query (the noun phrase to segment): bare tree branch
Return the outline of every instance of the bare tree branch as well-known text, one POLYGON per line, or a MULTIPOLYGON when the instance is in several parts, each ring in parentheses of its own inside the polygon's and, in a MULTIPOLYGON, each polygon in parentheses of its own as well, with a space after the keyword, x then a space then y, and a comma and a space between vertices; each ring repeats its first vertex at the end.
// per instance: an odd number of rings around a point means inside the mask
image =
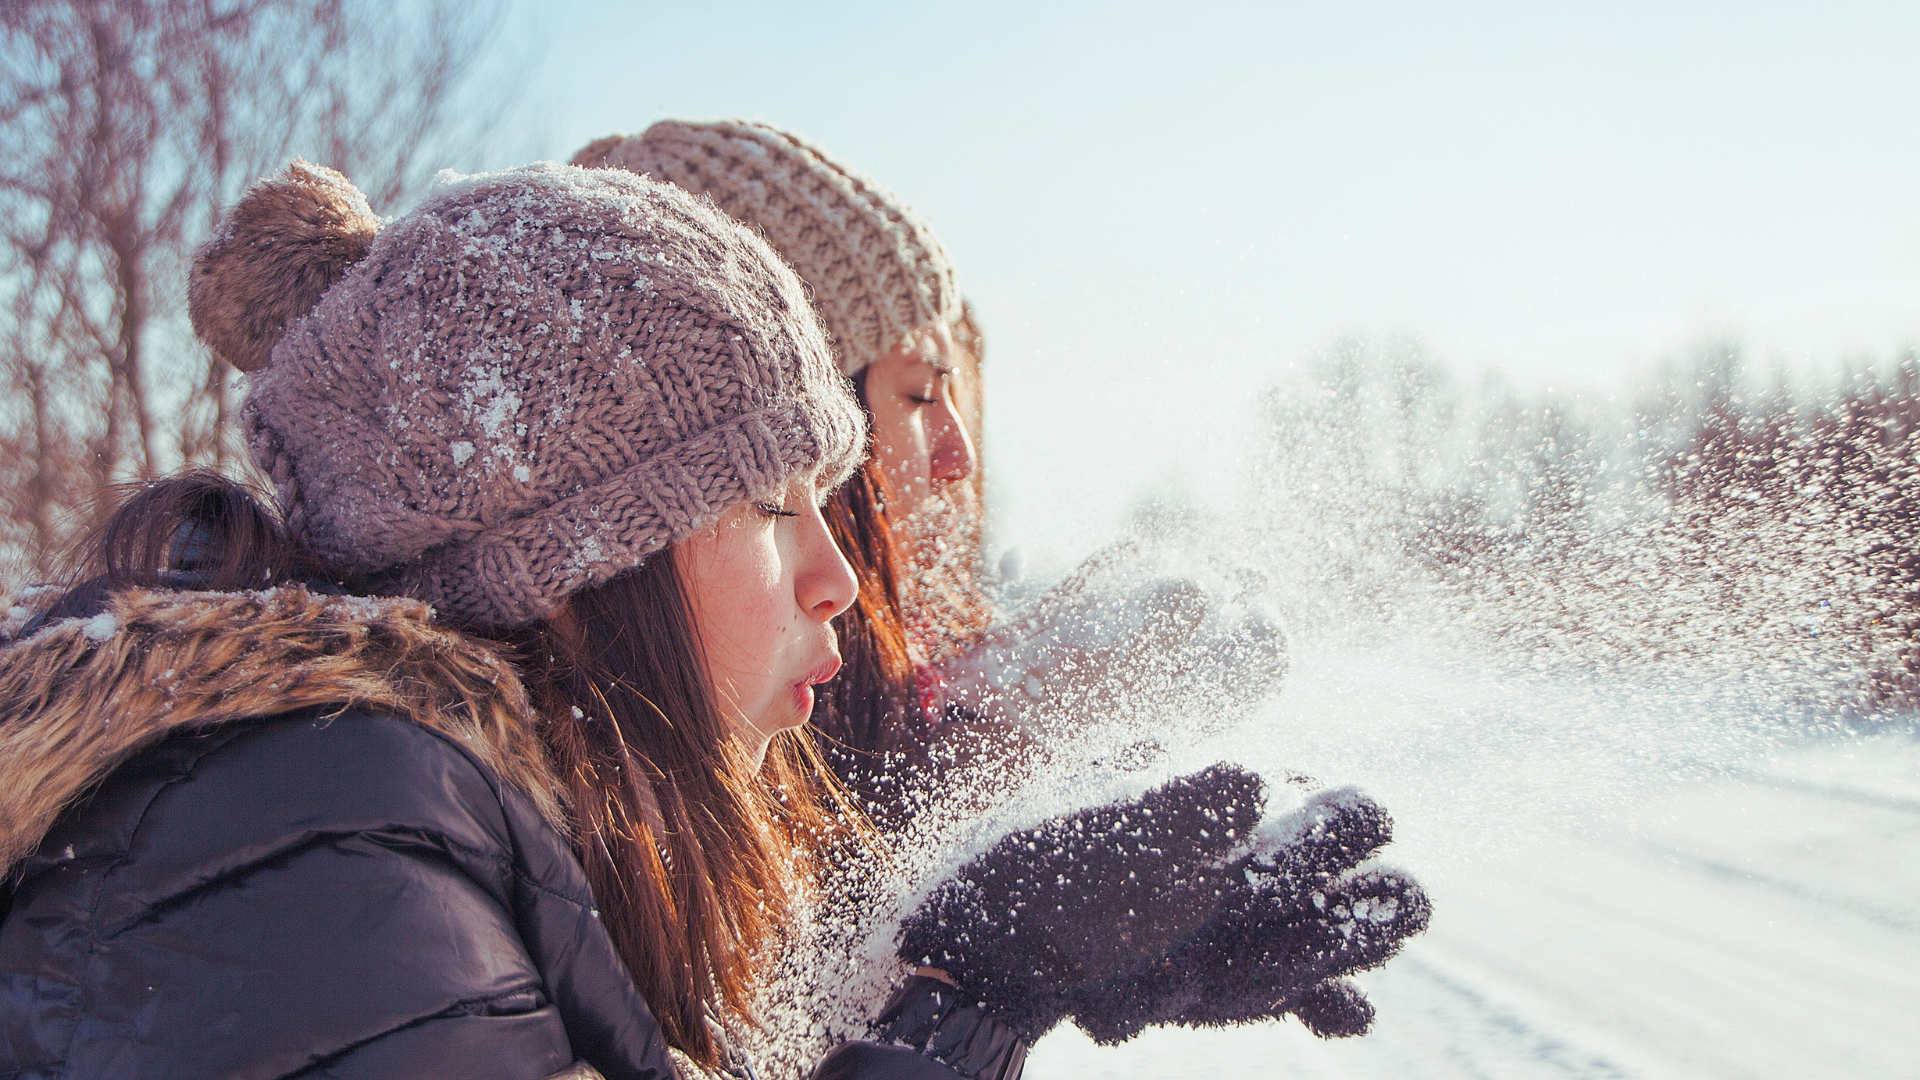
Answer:
POLYGON ((440 167, 470 165, 511 104, 510 88, 484 96, 471 84, 492 46, 504 6, 497 0, 390 5, 372 0, 12 0, 0 4, 0 306, 11 318, 0 330, 0 455, 0 555, 42 571, 73 529, 84 526, 92 488, 189 464, 235 465, 228 444, 235 376, 192 341, 184 315, 185 276, 193 248, 249 181, 300 155, 343 169, 383 209, 419 194, 440 167))

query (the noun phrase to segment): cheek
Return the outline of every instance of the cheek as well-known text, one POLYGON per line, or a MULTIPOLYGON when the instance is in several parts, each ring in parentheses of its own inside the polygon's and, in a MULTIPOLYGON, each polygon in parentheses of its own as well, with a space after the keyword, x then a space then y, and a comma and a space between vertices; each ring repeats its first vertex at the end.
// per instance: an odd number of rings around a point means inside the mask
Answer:
POLYGON ((876 413, 874 421, 874 434, 875 450, 883 464, 896 468, 925 461, 927 457, 927 442, 920 410, 893 409, 884 414, 876 413))
POLYGON ((784 641, 791 635, 794 605, 790 589, 784 585, 776 555, 767 544, 766 549, 739 553, 747 557, 732 560, 719 571, 725 582, 715 591, 715 603, 706 607, 702 636, 708 638, 709 658, 734 676, 754 676, 769 672, 784 641))
POLYGON ((765 670, 771 657, 789 633, 791 602, 781 603, 781 598, 775 588, 767 586, 751 589, 752 596, 743 606, 740 612, 742 622, 738 629, 739 640, 750 643, 757 654, 755 670, 765 670))

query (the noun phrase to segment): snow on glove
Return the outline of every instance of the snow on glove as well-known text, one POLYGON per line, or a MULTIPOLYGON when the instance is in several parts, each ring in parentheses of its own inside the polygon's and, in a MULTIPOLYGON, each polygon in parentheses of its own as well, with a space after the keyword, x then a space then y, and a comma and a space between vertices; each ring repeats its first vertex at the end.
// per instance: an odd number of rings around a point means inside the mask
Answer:
MULTIPOLYGON (((1223 705, 1242 706, 1258 702, 1277 692, 1289 669, 1289 644, 1277 621, 1262 612, 1251 612, 1228 632, 1197 635, 1177 657, 1178 666, 1190 676, 1183 684, 1188 693, 1213 694, 1223 705)), ((1195 704, 1203 706, 1214 703, 1204 700, 1195 704)))
POLYGON ((1072 580, 1029 605, 1016 619, 989 632, 974 649, 943 666, 940 673, 953 701, 983 716, 995 716, 1022 730, 1034 732, 1104 714, 1132 700, 1169 691, 1179 666, 1177 661, 1207 613, 1207 598, 1191 581, 1164 580, 1116 594, 1097 594, 1077 587, 1072 580))
POLYGON ((1253 612, 1225 629, 1208 626, 1209 599, 1198 583, 1182 578, 1130 579, 1131 546, 1123 545, 1092 557, 1065 581, 1021 610, 1016 618, 988 633, 974 649, 942 666, 941 677, 954 701, 980 715, 998 717, 1030 732, 1071 725, 1151 701, 1157 713, 1173 700, 1198 711, 1253 703, 1273 693, 1287 672, 1287 643, 1276 622, 1253 612))
POLYGON ((1371 1024, 1372 1008, 1358 988, 1341 977, 1386 962, 1409 937, 1426 928, 1431 905, 1417 882, 1395 871, 1354 869, 1391 839, 1391 819, 1379 805, 1354 790, 1346 789, 1318 794, 1294 820, 1294 828, 1277 845, 1265 844, 1229 868, 1231 887, 1204 924, 1155 963, 1079 991, 1072 1009, 1080 1026, 1101 1043, 1120 1042, 1151 1025, 1221 1026, 1293 1013, 1321 1037, 1359 1035, 1371 1024))
POLYGON ((946 970, 967 994, 1031 1042, 1072 1009, 1076 989, 1127 975, 1192 936, 1229 891, 1226 863, 1260 817, 1264 785, 1257 776, 1235 767, 1220 765, 1164 785, 1133 801, 1083 810, 1007 836, 944 882, 902 927, 900 955, 904 961, 946 970))

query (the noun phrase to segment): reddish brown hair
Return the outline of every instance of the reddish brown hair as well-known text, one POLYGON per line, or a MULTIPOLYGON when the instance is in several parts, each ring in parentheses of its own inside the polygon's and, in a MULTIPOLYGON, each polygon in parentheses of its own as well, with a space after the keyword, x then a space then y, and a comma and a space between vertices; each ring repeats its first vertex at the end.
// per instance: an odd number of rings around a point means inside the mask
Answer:
MULTIPOLYGON (((829 530, 861 582, 857 598, 837 625, 844 664, 841 673, 818 698, 811 722, 822 736, 833 771, 883 823, 899 823, 911 794, 907 778, 933 765, 930 747, 937 735, 919 700, 909 622, 940 640, 941 648, 920 642, 922 656, 962 645, 984 630, 992 610, 976 581, 984 520, 980 469, 946 492, 962 515, 961 529, 950 538, 958 566, 944 566, 915 581, 916 561, 895 542, 885 472, 870 452, 862 467, 835 494, 824 510, 829 530)), ((978 447, 983 396, 979 371, 984 343, 970 304, 955 328, 955 373, 949 388, 957 412, 978 447)), ((854 377, 862 409, 871 417, 864 371, 854 377)))

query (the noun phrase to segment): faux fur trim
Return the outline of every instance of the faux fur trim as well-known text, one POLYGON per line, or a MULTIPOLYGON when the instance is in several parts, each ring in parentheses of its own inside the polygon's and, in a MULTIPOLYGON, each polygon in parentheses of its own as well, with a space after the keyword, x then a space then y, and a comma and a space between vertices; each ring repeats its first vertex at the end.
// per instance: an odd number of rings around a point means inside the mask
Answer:
POLYGON ((449 736, 534 800, 543 815, 563 831, 567 828, 557 783, 536 732, 534 710, 516 673, 493 645, 435 625, 430 607, 415 600, 319 595, 295 585, 252 593, 124 591, 113 596, 106 611, 92 618, 63 620, 0 652, 0 873, 31 853, 64 809, 130 756, 172 734, 317 706, 372 709, 406 718, 449 736))

